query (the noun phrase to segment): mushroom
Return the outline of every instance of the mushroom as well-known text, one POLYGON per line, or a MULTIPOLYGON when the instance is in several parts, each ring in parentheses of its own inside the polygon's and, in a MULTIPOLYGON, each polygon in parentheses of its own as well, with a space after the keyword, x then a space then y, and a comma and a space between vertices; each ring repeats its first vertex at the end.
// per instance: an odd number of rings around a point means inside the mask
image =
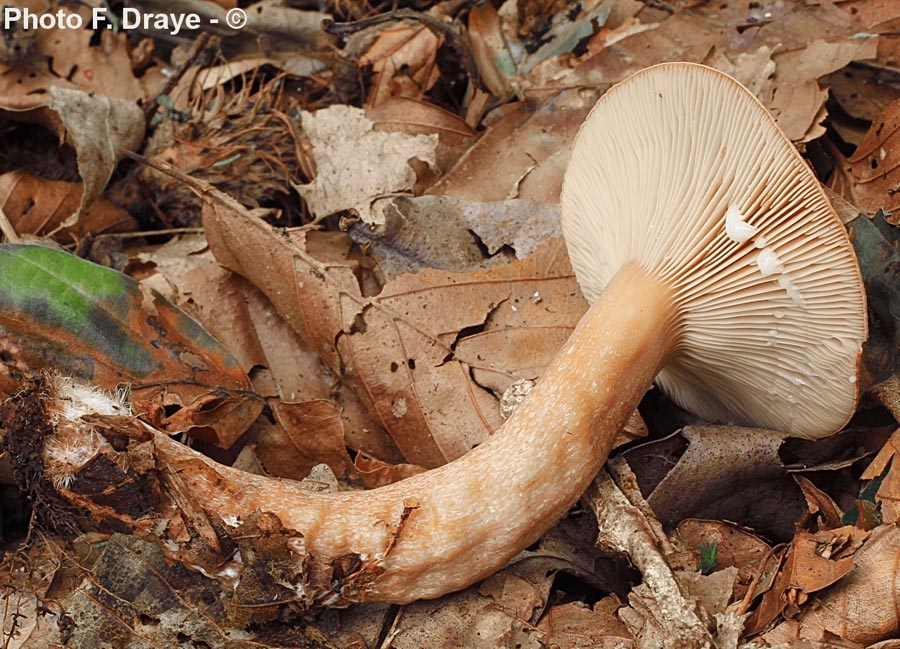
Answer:
POLYGON ((823 437, 841 428, 853 413, 857 398, 856 369, 866 332, 865 301, 859 270, 846 233, 809 168, 758 101, 734 79, 705 66, 675 62, 646 69, 609 90, 597 103, 576 139, 564 182, 561 202, 563 227, 575 273, 591 306, 527 399, 493 437, 455 462, 387 486, 364 492, 313 493, 291 482, 249 474, 220 465, 158 432, 153 435, 162 480, 201 505, 220 531, 237 538, 240 522, 260 511, 276 515, 289 546, 305 553, 316 572, 333 575, 313 592, 309 581, 294 585, 307 599, 328 605, 370 600, 404 603, 461 589, 492 573, 547 531, 580 496, 609 455, 615 437, 653 380, 678 403, 708 419, 773 428, 804 437, 823 437))

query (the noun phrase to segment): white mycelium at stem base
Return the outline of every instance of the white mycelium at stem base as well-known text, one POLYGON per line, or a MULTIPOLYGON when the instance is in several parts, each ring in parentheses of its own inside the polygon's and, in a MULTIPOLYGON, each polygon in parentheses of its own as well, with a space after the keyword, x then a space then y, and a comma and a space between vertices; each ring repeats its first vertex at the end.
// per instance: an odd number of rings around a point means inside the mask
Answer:
POLYGON ((158 440, 159 458, 181 472, 198 502, 223 516, 244 516, 257 509, 276 513, 286 528, 302 532, 310 554, 334 558, 353 553, 365 559, 380 559, 384 573, 361 598, 402 603, 441 595, 464 587, 500 569, 509 558, 539 538, 580 496, 607 457, 615 437, 636 406, 672 348, 675 319, 668 289, 635 265, 626 266, 584 318, 534 390, 494 437, 455 462, 394 484, 366 492, 314 495, 292 483, 253 476, 214 464, 181 445, 160 436, 158 440), (399 524, 405 507, 413 508, 386 557, 385 553, 399 524), (201 461, 214 468, 221 480, 210 480, 208 471, 196 471, 191 466, 201 461))

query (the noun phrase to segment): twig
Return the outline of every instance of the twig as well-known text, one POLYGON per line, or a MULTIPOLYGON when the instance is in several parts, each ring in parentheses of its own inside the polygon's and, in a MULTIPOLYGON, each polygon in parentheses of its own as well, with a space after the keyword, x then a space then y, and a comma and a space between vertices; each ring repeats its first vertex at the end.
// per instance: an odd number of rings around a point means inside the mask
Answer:
POLYGON ((643 575, 643 584, 649 597, 644 601, 648 613, 659 628, 654 631, 665 631, 665 647, 694 648, 705 648, 714 646, 706 626, 697 613, 694 603, 685 596, 675 576, 659 548, 652 526, 639 508, 632 504, 604 468, 599 474, 585 496, 586 502, 595 513, 598 523, 598 544, 606 545, 626 554, 643 575))
POLYGON ((167 95, 174 89, 186 72, 196 61, 210 40, 210 34, 203 32, 198 36, 185 59, 168 79, 164 85, 148 103, 144 106, 145 122, 148 126, 157 112, 160 104, 159 101, 160 97, 167 95))
POLYGON ((94 237, 94 241, 105 239, 126 239, 153 236, 181 234, 201 234, 205 232, 205 228, 201 227, 182 227, 178 228, 171 228, 155 230, 129 232, 121 233, 103 233, 94 237))
POLYGON ((20 239, 9 219, 2 208, 0 208, 0 231, 9 243, 18 243, 20 239))
POLYGON ((201 196, 211 189, 211 185, 198 180, 192 177, 173 166, 167 163, 150 158, 135 152, 126 150, 122 152, 122 155, 149 167, 166 174, 186 184, 193 191, 201 196))
MULTIPOLYGON (((734 608, 733 612, 738 615, 744 615, 747 611, 755 596, 755 590, 765 572, 766 565, 775 554, 777 546, 772 546, 762 559, 749 585, 744 597, 740 603, 734 608)), ((779 566, 776 563, 776 572, 779 566)))

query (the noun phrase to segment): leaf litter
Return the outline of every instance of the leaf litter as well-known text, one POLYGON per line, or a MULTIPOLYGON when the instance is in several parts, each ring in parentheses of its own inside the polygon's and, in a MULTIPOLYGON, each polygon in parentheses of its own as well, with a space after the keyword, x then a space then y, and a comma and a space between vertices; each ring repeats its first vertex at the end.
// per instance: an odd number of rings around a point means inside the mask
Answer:
MULTIPOLYGON (((196 446, 224 463, 337 491, 389 484, 461 456, 501 426, 500 398, 539 378, 586 308, 559 238, 557 200, 570 144, 591 106, 610 85, 649 65, 670 59, 703 62, 730 73, 754 92, 831 188, 853 236, 873 311, 863 382, 873 385, 849 429, 833 439, 798 447, 772 431, 751 431, 693 421, 652 390, 619 441, 651 436, 625 453, 566 519, 501 572, 460 593, 399 608, 372 605, 308 613, 303 628, 287 623, 305 607, 291 580, 305 566, 279 546, 277 525, 262 514, 244 523, 251 536, 239 548, 244 578, 234 582, 235 559, 206 575, 166 561, 157 546, 128 533, 141 518, 97 518, 77 536, 65 525, 15 529, 4 526, 4 634, 11 646, 93 643, 114 623, 122 646, 141 636, 163 645, 189 638, 213 646, 666 646, 738 646, 741 642, 867 645, 896 635, 895 589, 898 392, 895 290, 897 118, 900 85, 895 28, 900 16, 892 3, 858 0, 817 4, 509 1, 472 7, 451 0, 393 13, 355 4, 325 3, 322 12, 251 2, 252 33, 215 30, 213 47, 168 44, 162 34, 90 29, 4 33, 0 81, 0 205, 6 242, 46 239, 122 273, 54 261, 31 285, 6 246, 0 389, 10 397, 42 369, 64 369, 111 390, 128 383, 134 409, 148 423, 172 433, 192 432, 196 446), (52 304, 76 294, 74 317, 30 308, 21 287, 52 304), (118 345, 102 345, 104 327, 121 334, 118 345), (114 287, 128 299, 98 294, 95 286, 114 287), (142 150, 153 165, 121 157, 142 150), (78 271, 54 277, 55 264, 78 271)), ((138 477, 157 462, 136 418, 94 424, 114 444, 128 446, 133 474, 95 459, 91 471, 118 510, 134 512, 138 477)), ((198 538, 222 551, 218 530, 173 473, 164 487, 183 512, 165 512, 170 539, 198 538)), ((25 439, 3 439, 20 484, 37 484, 25 439)), ((185 0, 177 6, 213 17, 226 8, 185 0)), ((22 430, 7 407, 3 428, 22 430)), ((32 10, 50 10, 56 4, 34 0, 32 10)))

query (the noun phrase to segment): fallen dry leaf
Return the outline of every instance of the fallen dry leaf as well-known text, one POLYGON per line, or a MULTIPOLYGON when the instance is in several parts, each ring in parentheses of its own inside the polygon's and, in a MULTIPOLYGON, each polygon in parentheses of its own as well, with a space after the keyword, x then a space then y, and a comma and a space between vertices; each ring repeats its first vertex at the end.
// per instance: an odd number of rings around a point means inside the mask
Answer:
POLYGON ((397 649, 420 649, 424 647, 489 647, 510 646, 522 649, 540 649, 545 646, 541 632, 526 621, 481 595, 476 586, 436 602, 424 601, 405 606, 393 629, 391 646, 397 649))
POLYGON ((561 166, 567 158, 569 148, 578 128, 597 99, 597 94, 589 91, 565 91, 547 102, 530 98, 523 101, 504 105, 492 112, 484 122, 487 128, 478 141, 435 185, 428 189, 429 194, 449 196, 467 201, 478 202, 502 201, 513 198, 528 198, 541 202, 556 203, 561 186, 561 166), (530 175, 540 175, 542 165, 550 165, 553 170, 526 191, 520 188, 530 175))
POLYGON ((60 629, 42 611, 54 581, 60 581, 60 562, 44 543, 37 543, 32 546, 19 548, 17 552, 6 554, 0 567, 2 582, 0 592, 0 635, 9 649, 25 649, 29 647, 46 646, 59 642, 61 634, 60 629))
POLYGON ((443 41, 443 37, 436 34, 422 23, 398 22, 380 30, 378 37, 365 54, 359 58, 359 66, 371 65, 375 76, 366 107, 375 108, 397 96, 419 99, 435 84, 441 73, 436 64, 437 51, 443 41))
POLYGON ((682 445, 675 439, 651 443, 629 451, 626 456, 638 475, 652 475, 658 463, 663 462, 663 473, 658 479, 648 500, 663 523, 671 526, 688 517, 733 520, 778 538, 791 535, 796 520, 805 509, 800 492, 789 477, 778 452, 783 442, 783 435, 767 430, 720 426, 687 426, 680 431, 680 436, 689 441, 689 445, 681 452, 682 445), (675 446, 675 458, 662 459, 666 447, 675 446))
POLYGON ((366 116, 373 121, 375 131, 399 132, 411 135, 438 135, 438 141, 435 151, 435 169, 420 170, 421 176, 415 188, 426 187, 434 182, 439 175, 451 168, 472 145, 477 137, 477 132, 468 125, 463 119, 447 110, 427 102, 405 97, 396 97, 373 108, 367 109, 366 116))
POLYGON ((468 19, 468 32, 474 59, 482 80, 491 93, 498 97, 506 97, 511 92, 511 81, 517 71, 516 62, 508 46, 497 11, 489 2, 471 8, 468 19))
MULTIPOLYGON (((115 534, 108 541, 97 544, 90 562, 90 572, 82 571, 83 579, 71 594, 72 605, 65 611, 73 622, 68 641, 94 647, 109 642, 114 637, 121 643, 140 642, 140 638, 152 637, 168 646, 179 646, 186 642, 201 643, 210 648, 225 649, 235 645, 226 630, 230 624, 226 607, 209 606, 207 602, 223 597, 219 586, 213 579, 171 564, 158 546, 140 540, 135 536, 115 534)), ((308 640, 300 630, 292 632, 288 641, 301 646, 308 640)), ((255 555, 250 547, 243 547, 245 561, 255 561, 255 555)), ((245 593, 228 593, 228 599, 237 603, 245 593)))
POLYGON ((897 429, 859 478, 863 480, 873 480, 883 475, 883 479, 875 497, 881 505, 882 521, 886 524, 896 524, 900 519, 900 458, 900 429, 897 429))
POLYGON ((830 496, 816 486, 808 479, 802 476, 794 474, 793 478, 800 488, 807 502, 808 512, 817 518, 818 528, 822 530, 835 529, 842 526, 842 518, 843 514, 830 496))
POLYGON ((353 462, 354 467, 367 489, 371 489, 390 484, 425 471, 426 469, 416 465, 400 463, 394 464, 389 464, 376 459, 368 457, 359 452, 353 462))
POLYGON ((874 122, 890 103, 900 98, 900 88, 894 83, 890 72, 873 66, 869 64, 852 64, 825 77, 824 82, 830 94, 848 116, 856 120, 874 122))
MULTIPOLYGON (((123 31, 100 29, 96 35, 89 29, 36 29, 27 53, 13 66, 0 75, 0 95, 6 103, 18 104, 20 111, 32 103, 45 101, 51 87, 78 89, 104 96, 119 98, 134 103, 147 97, 155 90, 155 82, 160 78, 152 74, 138 80, 132 70, 132 62, 129 52, 128 35, 123 31)), ((55 8, 65 16, 77 14, 89 25, 91 21, 91 7, 74 5, 55 8)), ((26 0, 25 4, 32 13, 47 13, 53 11, 54 4, 47 0, 26 0)))
POLYGON ((301 113, 301 121, 304 131, 311 143, 316 166, 316 177, 311 183, 295 187, 307 202, 311 212, 321 219, 338 211, 354 210, 365 223, 384 222, 372 207, 374 200, 393 193, 411 190, 416 181, 416 173, 409 161, 416 159, 430 166, 436 165, 435 149, 438 143, 437 135, 411 135, 395 132, 374 131, 374 122, 360 109, 337 105, 313 114, 306 112, 301 113))
POLYGON ((549 239, 562 236, 558 205, 522 198, 490 203, 478 203, 443 199, 454 205, 468 226, 478 237, 492 255, 496 253, 504 246, 509 246, 515 251, 518 258, 528 257, 549 239))
POLYGON ((80 240, 89 234, 130 231, 137 229, 137 221, 124 210, 105 200, 101 199, 92 204, 71 227, 63 227, 64 223, 78 210, 82 195, 82 184, 42 179, 20 170, 0 175, 0 207, 9 219, 17 234, 51 236, 63 243, 80 240))
MULTIPOLYGON (((825 133, 820 124, 825 115, 824 104, 827 94, 817 86, 817 78, 843 68, 849 61, 874 59, 878 54, 883 33, 890 33, 889 23, 882 20, 872 25, 860 24, 849 7, 844 11, 833 5, 802 6, 791 3, 749 5, 738 3, 726 3, 721 6, 699 4, 664 16, 650 29, 641 29, 585 57, 575 65, 558 66, 553 81, 564 86, 615 83, 644 67, 647 60, 705 62, 725 70, 745 68, 742 56, 755 56, 764 51, 771 52, 775 75, 766 79, 772 70, 764 56, 745 69, 769 70, 762 79, 748 74, 745 78, 791 139, 806 141, 825 133)), ((547 69, 533 80, 538 88, 549 84, 547 69)), ((595 38, 607 38, 602 32, 595 38)))
MULTIPOLYGON (((401 457, 388 435, 369 416, 354 394, 320 361, 318 356, 278 314, 265 295, 242 278, 221 268, 214 260, 206 245, 206 238, 201 236, 190 242, 189 238, 175 239, 154 251, 138 254, 138 260, 154 266, 155 275, 146 269, 140 277, 145 285, 157 289, 181 308, 195 317, 229 350, 235 350, 235 355, 242 367, 253 368, 252 377, 254 390, 263 397, 277 397, 286 404, 298 404, 330 399, 341 414, 346 446, 388 461, 399 462, 401 457)), ((329 460, 323 457, 315 463, 329 460)))
POLYGON ((756 577, 762 577, 754 587, 754 597, 768 589, 778 567, 778 563, 770 552, 770 546, 749 529, 726 521, 687 519, 678 524, 675 533, 676 543, 690 551, 696 559, 699 567, 700 547, 704 544, 714 544, 716 551, 715 570, 732 566, 738 570, 738 580, 734 587, 734 600, 740 602, 746 595, 748 589, 756 577), (760 565, 765 560, 766 566, 760 565))
POLYGON ((330 400, 321 399, 299 403, 286 403, 270 399, 269 404, 280 427, 268 429, 267 434, 257 438, 256 454, 270 475, 298 480, 302 480, 316 464, 327 463, 337 477, 342 477, 353 464, 346 450, 340 409, 330 400))
POLYGON ((878 38, 875 34, 854 35, 839 41, 814 40, 802 49, 775 53, 772 57, 777 69, 774 91, 761 97, 786 135, 794 141, 809 141, 825 134, 825 128, 821 123, 825 116, 824 105, 828 95, 827 91, 819 88, 817 79, 844 67, 851 62, 874 59, 877 55, 878 38))
MULTIPOLYGON (((332 372, 343 374, 410 462, 431 468, 461 455, 500 425, 497 399, 472 380, 472 369, 481 369, 490 374, 503 374, 503 368, 479 367, 459 359, 454 352, 461 331, 484 326, 487 345, 496 333, 505 337, 511 329, 531 327, 527 315, 541 311, 551 314, 583 309, 559 242, 523 261, 469 274, 454 274, 435 270, 399 277, 383 287, 378 297, 364 298, 351 264, 322 263, 306 252, 306 233, 296 231, 288 240, 226 199, 208 201, 204 219, 211 247, 222 265, 250 279, 272 302, 279 314, 314 348, 332 372), (546 296, 539 300, 533 296, 536 290, 546 296)), ((467 353, 472 363, 479 363, 477 346, 467 353)))
POLYGON ((357 220, 347 228, 348 235, 357 243, 367 247, 367 252, 378 263, 374 270, 379 281, 383 284, 404 273, 413 273, 429 268, 457 271, 471 270, 486 263, 483 252, 453 199, 440 196, 423 196, 415 197, 398 196, 379 202, 382 224, 376 225, 357 220))
POLYGON ((900 99, 887 106, 874 122, 852 155, 841 162, 830 183, 833 189, 853 204, 871 214, 882 208, 887 212, 896 212, 900 206, 900 99))
POLYGON ((799 530, 788 548, 778 574, 770 590, 766 592, 759 606, 747 620, 746 631, 751 634, 758 633, 782 613, 787 618, 795 618, 812 593, 819 591, 837 582, 853 571, 856 565, 855 553, 869 534, 852 526, 814 533, 799 530))
MULTIPOLYGON (((83 210, 98 198, 112 175, 116 164, 124 151, 138 149, 144 135, 144 112, 133 102, 113 97, 89 93, 79 89, 53 85, 48 92, 24 102, 0 94, 0 108, 15 113, 37 113, 37 118, 56 130, 72 144, 77 153, 79 172, 83 179, 84 187, 79 209, 83 210)), ((67 227, 75 224, 74 218, 63 223, 67 227)))
POLYGON ((542 619, 538 627, 544 632, 549 646, 564 649, 598 648, 603 649, 629 649, 636 646, 631 634, 615 613, 621 604, 608 596, 592 606, 577 602, 569 603, 552 607, 542 619))
POLYGON ((855 554, 847 560, 855 563, 855 568, 829 589, 816 595, 798 617, 786 620, 760 637, 771 644, 793 642, 800 638, 825 641, 836 638, 863 646, 894 637, 900 630, 900 618, 896 607, 884 603, 897 601, 898 595, 897 557, 900 553, 900 529, 895 525, 885 525, 874 530, 855 554))

